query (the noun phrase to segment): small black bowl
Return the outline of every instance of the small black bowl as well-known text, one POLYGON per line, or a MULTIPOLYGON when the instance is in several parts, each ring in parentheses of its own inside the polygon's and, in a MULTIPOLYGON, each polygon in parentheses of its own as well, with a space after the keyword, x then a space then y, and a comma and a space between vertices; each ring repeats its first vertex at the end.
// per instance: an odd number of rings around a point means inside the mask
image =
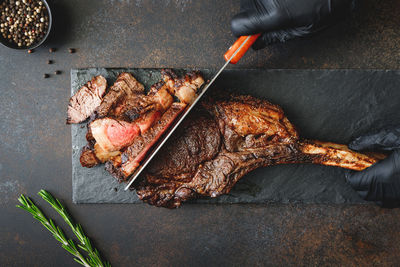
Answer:
MULTIPOLYGON (((38 42, 35 43, 28 47, 18 47, 18 45, 7 41, 8 40, 4 39, 2 35, 0 33, 0 43, 6 47, 18 50, 27 50, 36 48, 43 44, 48 37, 50 33, 52 26, 52 14, 49 6, 46 0, 41 0, 44 4, 47 10, 49 18, 49 23, 47 31, 43 38, 38 42)), ((1 3, 2 1, 0 0, 0 1, 1 3)))

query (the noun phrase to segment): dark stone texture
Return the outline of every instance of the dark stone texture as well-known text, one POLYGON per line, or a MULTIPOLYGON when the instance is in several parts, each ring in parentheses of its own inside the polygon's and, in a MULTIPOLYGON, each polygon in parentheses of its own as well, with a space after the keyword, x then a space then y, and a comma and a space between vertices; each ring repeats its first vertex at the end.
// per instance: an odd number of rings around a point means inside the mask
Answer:
MULTIPOLYGON (((218 1, 62 0, 52 0, 55 23, 54 31, 48 42, 31 54, 0 47, 0 257, 0 266, 77 266, 72 259, 39 223, 35 222, 30 215, 14 207, 19 194, 24 193, 34 197, 47 213, 65 228, 57 214, 35 195, 42 187, 52 192, 66 204, 76 220, 81 223, 103 253, 115 266, 162 266, 279 265, 288 266, 311 265, 371 266, 395 266, 400 260, 400 213, 398 209, 385 210, 373 205, 281 204, 187 205, 177 210, 167 210, 143 205, 74 205, 72 201, 71 172, 71 143, 70 126, 65 125, 66 108, 70 90, 69 70, 73 68, 98 67, 171 68, 218 68, 223 64, 222 55, 233 41, 229 28, 229 19, 239 8, 239 1, 218 1), (61 70, 62 74, 43 79, 42 74, 61 70), (70 47, 77 49, 75 54, 67 53, 70 47), (47 51, 50 47, 58 48, 54 54, 47 51), (55 64, 45 64, 50 58, 55 64)), ((303 69, 338 68, 398 69, 400 60, 400 0, 364 0, 359 11, 346 21, 313 37, 274 45, 262 51, 250 51, 235 68, 299 68, 303 69)), ((305 136, 317 137, 311 128, 300 129, 305 136)), ((291 111, 286 102, 273 100, 284 107, 290 116, 291 111)))

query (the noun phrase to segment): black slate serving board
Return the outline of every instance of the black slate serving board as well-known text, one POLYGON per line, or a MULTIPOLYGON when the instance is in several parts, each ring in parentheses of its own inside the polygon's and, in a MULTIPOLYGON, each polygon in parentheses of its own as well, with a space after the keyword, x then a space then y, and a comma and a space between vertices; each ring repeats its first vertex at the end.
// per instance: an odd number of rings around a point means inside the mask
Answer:
MULTIPOLYGON (((400 123, 400 89, 400 71, 392 70, 229 70, 224 71, 210 90, 222 90, 261 97, 281 106, 289 119, 296 126, 302 137, 340 143, 347 143, 356 136, 386 125, 400 123)), ((191 201, 205 203, 253 203, 276 202, 331 203, 359 203, 363 202, 345 182, 343 170, 339 168, 314 165, 299 164, 275 166, 257 169, 246 176, 234 187, 230 194, 213 199, 209 198, 191 201)), ((123 191, 124 184, 120 184, 105 171, 103 165, 89 169, 81 167, 79 161, 80 148, 86 144, 85 138, 86 128, 82 125, 71 125, 72 139, 72 179, 74 203, 140 203, 135 192, 123 191)), ((92 68, 88 69, 71 69, 71 90, 72 94, 95 75, 103 75, 111 85, 118 74, 123 71, 130 72, 147 87, 160 79, 159 69, 115 69, 92 68)), ((214 70, 200 70, 209 79, 214 70)))

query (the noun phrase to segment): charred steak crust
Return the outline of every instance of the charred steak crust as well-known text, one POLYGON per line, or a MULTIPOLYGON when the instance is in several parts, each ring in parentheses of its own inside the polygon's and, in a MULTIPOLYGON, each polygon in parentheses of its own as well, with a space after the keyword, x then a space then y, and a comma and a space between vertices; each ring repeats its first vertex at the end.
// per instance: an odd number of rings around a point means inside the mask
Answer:
MULTIPOLYGON (((186 103, 181 103, 173 104, 174 99, 172 95, 176 94, 176 97, 184 96, 188 103, 192 98, 204 82, 204 80, 198 72, 189 73, 184 77, 179 77, 171 70, 162 70, 162 80, 151 87, 150 92, 146 95, 144 91, 144 87, 130 73, 121 73, 114 84, 90 117, 87 138, 89 148, 82 149, 81 161, 81 165, 85 167, 91 167, 99 163, 103 163, 109 159, 112 164, 107 164, 107 169, 111 171, 115 176, 120 177, 123 173, 126 179, 132 173, 139 163, 150 147, 156 140, 150 140, 150 138, 157 138, 157 136, 150 137, 154 131, 148 134, 144 133, 152 127, 169 108, 174 104, 174 108, 167 112, 177 115, 176 110, 177 107, 182 110, 186 103), (131 144, 139 148, 142 144, 144 151, 137 155, 137 159, 130 159, 130 163, 126 153, 124 157, 118 156, 131 144), (112 170, 121 167, 121 159, 125 159, 126 164, 120 171, 112 170)), ((171 117, 167 123, 171 124, 174 117, 171 117)))
POLYGON ((175 194, 176 189, 186 182, 190 182, 199 165, 214 158, 219 152, 221 148, 221 135, 220 135, 217 122, 208 114, 203 110, 195 110, 189 120, 185 120, 177 132, 168 142, 148 167, 147 173, 143 179, 136 187, 136 191, 139 197, 150 204, 158 206, 173 207, 179 205, 181 201, 196 196, 191 189, 186 191, 183 188, 179 193, 175 194))
POLYGON ((169 143, 168 148, 173 147, 173 149, 163 149, 153 162, 155 162, 148 167, 148 175, 155 174, 165 177, 163 178, 173 178, 181 180, 182 174, 192 174, 197 168, 199 164, 215 157, 220 150, 221 138, 216 121, 208 114, 201 110, 196 110, 190 121, 188 120, 180 127, 181 131, 174 135, 169 143))
POLYGON ((91 168, 95 166, 100 163, 99 159, 96 156, 93 147, 88 144, 87 145, 83 147, 81 153, 80 158, 80 162, 83 167, 91 168))
POLYGON ((138 166, 144 156, 151 147, 169 127, 180 113, 185 109, 186 105, 182 103, 173 103, 169 109, 164 113, 158 122, 144 134, 136 138, 131 146, 126 149, 121 158, 123 163, 119 167, 119 171, 113 171, 113 175, 117 176, 113 176, 120 180, 126 180, 135 170, 138 166))
POLYGON ((163 69, 161 72, 163 81, 165 85, 168 89, 170 93, 175 95, 181 102, 186 103, 192 103, 197 95, 197 91, 205 82, 200 72, 195 71, 189 72, 183 77, 179 78, 172 70, 168 69, 163 69))
POLYGON ((116 81, 113 86, 109 90, 109 91, 103 99, 100 105, 96 111, 96 115, 99 119, 108 115, 112 109, 116 107, 121 100, 122 102, 125 97, 129 96, 144 95, 144 86, 140 83, 129 73, 124 72, 118 76, 116 81))
POLYGON ((203 105, 211 116, 191 114, 188 124, 182 126, 174 139, 166 145, 147 169, 143 179, 134 186, 139 197, 149 204, 171 208, 179 207, 183 202, 193 198, 204 196, 216 197, 229 192, 239 179, 256 168, 272 165, 294 163, 315 163, 352 169, 361 170, 375 163, 377 158, 372 157, 349 150, 347 146, 324 142, 301 140, 294 127, 285 116, 281 108, 266 101, 247 96, 231 96, 230 98, 213 101, 205 101, 203 105), (205 140, 211 144, 213 140, 220 140, 218 145, 203 146, 200 139, 205 140), (190 148, 190 143, 201 152, 197 154, 188 152, 196 149, 190 148), (198 127, 203 130, 198 131, 198 127), (207 155, 202 157, 198 155, 207 155))
MULTIPOLYGON (((365 169, 383 157, 367 155, 352 151, 344 145, 300 139, 295 127, 291 124, 280 107, 267 101, 248 96, 231 96, 227 98, 211 98, 206 101, 192 113, 151 163, 142 176, 133 186, 140 198, 149 204, 173 208, 180 206, 182 202, 193 198, 207 196, 214 197, 228 193, 241 177, 258 167, 291 163, 314 163, 357 170, 365 169)), ((185 108, 187 103, 191 103, 205 80, 196 72, 188 73, 183 77, 179 77, 170 70, 162 70, 162 80, 151 87, 149 94, 145 94, 143 86, 129 73, 121 73, 114 84, 103 98, 99 97, 87 109, 83 108, 76 121, 85 119, 90 115, 92 120, 86 136, 88 143, 83 149, 80 160, 83 167, 91 167, 101 163, 106 163, 106 169, 120 181, 126 181, 134 172, 149 151, 185 108), (179 99, 181 103, 173 103, 173 95, 179 99), (96 112, 89 114, 97 104, 96 112)), ((101 83, 101 78, 96 77, 77 92, 76 101, 88 94, 87 90, 101 91, 95 83, 101 83)))
MULTIPOLYGON (((232 130, 238 135, 242 137, 251 135, 252 136, 258 136, 265 135, 270 143, 282 142, 286 143, 299 139, 298 134, 293 125, 288 120, 280 107, 265 100, 259 99, 249 96, 231 96, 231 98, 227 100, 222 100, 214 102, 209 102, 206 106, 210 111, 214 113, 217 118, 220 122, 220 126, 227 126, 220 129, 225 131, 226 127, 232 130)), ((260 145, 264 145, 263 141, 260 145)))

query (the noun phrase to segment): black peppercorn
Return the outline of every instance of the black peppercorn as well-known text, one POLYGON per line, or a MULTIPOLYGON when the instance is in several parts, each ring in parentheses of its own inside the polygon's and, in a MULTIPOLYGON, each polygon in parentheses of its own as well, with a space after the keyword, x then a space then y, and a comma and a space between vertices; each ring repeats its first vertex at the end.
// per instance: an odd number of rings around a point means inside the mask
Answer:
POLYGON ((61 71, 57 70, 53 73, 55 73, 57 75, 61 74, 61 71))
POLYGON ((36 1, 26 0, 22 1, 18 0, 3 0, 0 4, 0 28, 1 35, 11 43, 20 47, 23 48, 29 47, 43 39, 48 29, 49 15, 45 6, 41 0, 34 0, 36 1))
POLYGON ((51 76, 48 74, 43 74, 43 78, 49 78, 51 76))
POLYGON ((70 53, 74 53, 77 51, 73 48, 69 48, 68 51, 70 53))
POLYGON ((47 63, 48 64, 53 64, 53 61, 52 60, 48 60, 47 63))

